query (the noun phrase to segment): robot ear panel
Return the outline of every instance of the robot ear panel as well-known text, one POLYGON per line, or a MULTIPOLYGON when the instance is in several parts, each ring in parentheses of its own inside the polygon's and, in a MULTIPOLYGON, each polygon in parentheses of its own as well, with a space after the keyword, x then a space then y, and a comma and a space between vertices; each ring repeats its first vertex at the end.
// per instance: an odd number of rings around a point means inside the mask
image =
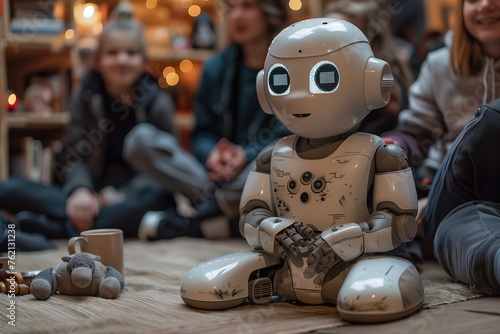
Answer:
POLYGON ((365 69, 365 78, 364 85, 366 106, 368 110, 371 110, 383 107, 389 102, 391 95, 391 89, 394 85, 394 79, 389 65, 384 61, 374 57, 368 59, 365 69))
POLYGON ((256 87, 258 99, 260 105, 264 112, 268 114, 273 114, 272 111, 271 107, 267 99, 266 94, 267 86, 266 79, 264 75, 264 70, 260 70, 258 74, 257 73, 256 83, 256 87))

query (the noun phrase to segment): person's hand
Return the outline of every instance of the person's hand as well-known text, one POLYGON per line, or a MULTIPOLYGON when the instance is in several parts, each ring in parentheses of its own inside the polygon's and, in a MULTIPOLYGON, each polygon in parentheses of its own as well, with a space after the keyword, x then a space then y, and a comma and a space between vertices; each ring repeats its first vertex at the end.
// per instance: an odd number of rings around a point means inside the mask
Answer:
POLYGON ((416 219, 417 227, 418 230, 421 230, 423 228, 425 221, 425 210, 428 202, 428 198, 426 197, 418 200, 418 207, 416 219))
POLYGON ((218 171, 220 173, 224 167, 222 161, 223 161, 222 156, 222 152, 219 144, 217 144, 212 150, 210 153, 206 163, 206 166, 209 171, 210 178, 215 181, 216 178, 215 175, 218 171))
POLYGON ((247 164, 246 156, 245 152, 241 146, 230 143, 226 141, 226 142, 223 146, 223 160, 226 167, 226 174, 229 179, 233 180, 247 164))
POLYGON ((99 213, 99 202, 97 196, 89 190, 85 188, 77 188, 68 198, 66 205, 66 213, 70 221, 79 232, 91 229, 93 226, 94 219, 99 213))
POLYGON ((244 150, 239 146, 229 142, 228 140, 223 138, 219 141, 210 154, 206 164, 209 171, 209 176, 212 181, 230 181, 234 179, 244 167, 247 162, 244 150))

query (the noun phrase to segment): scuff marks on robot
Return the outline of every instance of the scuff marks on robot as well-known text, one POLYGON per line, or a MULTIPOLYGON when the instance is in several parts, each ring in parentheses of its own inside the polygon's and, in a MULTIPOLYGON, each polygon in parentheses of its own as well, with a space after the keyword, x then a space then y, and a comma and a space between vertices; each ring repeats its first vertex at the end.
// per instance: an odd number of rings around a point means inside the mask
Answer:
POLYGON ((355 300, 350 300, 346 297, 338 301, 338 307, 348 311, 357 312, 381 311, 387 310, 389 306, 386 302, 387 295, 379 300, 374 301, 370 302, 359 302, 360 297, 359 294, 355 300))
POLYGON ((282 217, 286 215, 290 210, 286 202, 278 198, 277 201, 277 209, 279 212, 279 214, 278 215, 282 217))
POLYGON ((228 289, 218 288, 220 289, 214 289, 213 291, 209 291, 209 294, 217 298, 218 299, 223 300, 228 297, 233 297, 239 294, 244 290, 242 289, 237 289, 233 288, 230 292, 228 289))

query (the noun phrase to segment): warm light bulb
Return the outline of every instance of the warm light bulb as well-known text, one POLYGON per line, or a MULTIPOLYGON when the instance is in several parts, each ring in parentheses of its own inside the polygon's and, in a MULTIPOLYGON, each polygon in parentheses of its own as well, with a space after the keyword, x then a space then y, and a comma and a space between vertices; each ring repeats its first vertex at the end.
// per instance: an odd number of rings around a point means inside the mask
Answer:
POLYGON ((14 93, 10 93, 7 99, 7 107, 9 111, 12 111, 16 109, 18 102, 17 96, 14 93))
POLYGON ((166 77, 166 81, 170 86, 174 86, 178 84, 179 80, 179 77, 177 73, 173 72, 170 72, 166 77))
POLYGON ((9 95, 7 100, 9 105, 11 106, 15 105, 15 104, 17 100, 17 98, 15 94, 13 93, 9 95))
POLYGON ((188 14, 193 17, 196 17, 200 15, 201 11, 201 7, 197 5, 191 5, 188 10, 188 14))
POLYGON ((69 40, 73 38, 75 34, 75 33, 74 29, 67 29, 65 33, 65 38, 69 40))
POLYGON ((91 3, 82 3, 82 0, 78 0, 74 7, 74 16, 77 26, 82 24, 88 26, 100 21, 101 17, 100 10, 97 4, 91 3))
POLYGON ((95 9, 93 4, 87 4, 84 6, 83 13, 83 17, 87 19, 88 19, 92 18, 95 14, 95 9))
POLYGON ((193 68, 193 64, 190 60, 186 59, 180 62, 179 67, 182 72, 187 73, 191 72, 193 68))
POLYGON ((291 10, 297 11, 301 9, 302 5, 302 4, 301 0, 290 0, 289 2, 289 6, 291 10))
POLYGON ((169 73, 171 73, 175 72, 175 70, 172 66, 168 66, 164 68, 163 73, 163 77, 167 77, 169 73))
POLYGON ((147 0, 146 3, 146 8, 148 9, 152 9, 156 8, 157 4, 157 0, 147 0))

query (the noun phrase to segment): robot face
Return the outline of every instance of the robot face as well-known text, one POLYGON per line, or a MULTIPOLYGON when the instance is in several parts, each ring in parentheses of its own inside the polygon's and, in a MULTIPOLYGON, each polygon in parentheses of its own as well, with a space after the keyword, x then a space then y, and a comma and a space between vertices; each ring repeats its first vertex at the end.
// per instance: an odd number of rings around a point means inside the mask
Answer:
POLYGON ((383 103, 373 102, 373 96, 381 95, 382 88, 381 79, 383 73, 380 66, 388 65, 374 57, 366 38, 356 27, 346 21, 330 19, 311 19, 294 24, 281 32, 274 40, 269 49, 263 72, 257 82, 260 101, 266 111, 274 114, 290 131, 307 138, 322 138, 342 134, 354 128, 373 108, 385 105, 389 99, 383 103), (375 94, 369 93, 375 90, 375 94))

